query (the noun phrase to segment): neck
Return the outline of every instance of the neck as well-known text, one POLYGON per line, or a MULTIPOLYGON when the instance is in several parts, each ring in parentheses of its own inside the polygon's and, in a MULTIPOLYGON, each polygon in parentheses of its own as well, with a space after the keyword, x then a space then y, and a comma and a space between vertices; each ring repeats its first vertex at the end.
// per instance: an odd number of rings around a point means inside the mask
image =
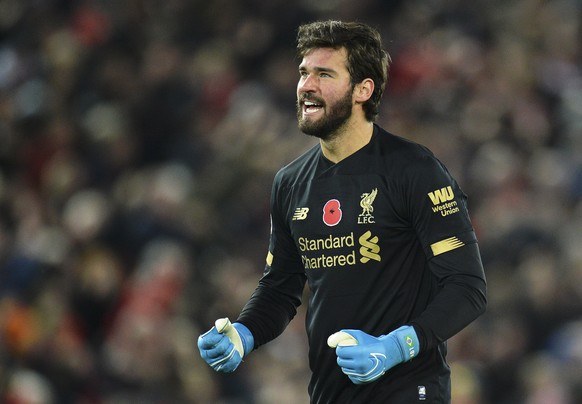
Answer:
POLYGON ((351 155, 369 143, 373 133, 373 123, 367 121, 358 125, 347 125, 339 130, 334 136, 327 140, 320 140, 320 144, 323 154, 326 158, 336 164, 351 155))

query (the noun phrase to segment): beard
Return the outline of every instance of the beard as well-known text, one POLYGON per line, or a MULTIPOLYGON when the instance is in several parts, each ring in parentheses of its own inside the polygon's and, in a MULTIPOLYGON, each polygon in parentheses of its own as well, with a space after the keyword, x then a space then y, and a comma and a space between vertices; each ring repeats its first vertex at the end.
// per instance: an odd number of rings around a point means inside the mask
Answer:
POLYGON ((345 95, 340 99, 332 104, 326 105, 323 100, 315 99, 307 94, 301 99, 306 100, 313 100, 324 107, 324 116, 315 120, 303 117, 303 107, 300 100, 297 101, 297 116, 299 129, 305 134, 319 138, 323 140, 331 140, 339 133, 338 129, 342 127, 352 115, 352 91, 347 91, 345 95))

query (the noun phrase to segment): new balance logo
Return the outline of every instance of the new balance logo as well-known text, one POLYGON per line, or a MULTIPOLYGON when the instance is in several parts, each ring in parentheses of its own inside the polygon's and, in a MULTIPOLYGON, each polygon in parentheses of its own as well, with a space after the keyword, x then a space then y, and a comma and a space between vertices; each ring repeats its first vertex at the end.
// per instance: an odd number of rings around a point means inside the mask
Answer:
POLYGON ((309 208, 305 207, 301 208, 296 208, 292 218, 293 221, 304 220, 307 218, 307 215, 309 211, 309 208))
POLYGON ((447 187, 427 193, 433 205, 437 205, 451 200, 454 198, 454 194, 451 186, 447 187))

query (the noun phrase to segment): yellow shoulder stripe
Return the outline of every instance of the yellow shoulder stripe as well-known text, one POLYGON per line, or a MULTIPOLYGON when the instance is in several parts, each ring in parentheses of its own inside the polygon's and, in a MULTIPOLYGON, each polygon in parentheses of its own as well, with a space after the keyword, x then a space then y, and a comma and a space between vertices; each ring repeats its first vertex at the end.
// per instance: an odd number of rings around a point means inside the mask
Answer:
POLYGON ((449 237, 451 238, 444 239, 435 243, 430 246, 434 256, 453 250, 460 247, 466 245, 456 237, 449 237))
POLYGON ((266 264, 269 266, 271 266, 273 261, 274 256, 273 255, 270 251, 269 251, 266 258, 266 264))

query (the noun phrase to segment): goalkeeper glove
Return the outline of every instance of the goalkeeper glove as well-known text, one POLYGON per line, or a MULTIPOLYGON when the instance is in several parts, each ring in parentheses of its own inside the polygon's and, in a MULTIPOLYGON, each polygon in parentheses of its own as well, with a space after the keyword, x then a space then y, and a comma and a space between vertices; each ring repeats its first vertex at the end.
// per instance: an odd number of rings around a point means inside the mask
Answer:
POLYGON ((240 323, 231 323, 228 318, 217 319, 214 327, 205 333, 199 336, 197 344, 202 358, 216 371, 226 373, 232 372, 239 366, 244 356, 251 352, 254 347, 254 337, 248 328, 240 323))
POLYGON ((403 326, 386 335, 374 337, 359 330, 342 330, 331 335, 328 339, 328 346, 336 348, 337 362, 343 373, 347 375, 354 384, 362 384, 374 381, 381 377, 385 372, 398 364, 408 361, 418 355, 420 346, 416 332, 412 326, 403 326))

